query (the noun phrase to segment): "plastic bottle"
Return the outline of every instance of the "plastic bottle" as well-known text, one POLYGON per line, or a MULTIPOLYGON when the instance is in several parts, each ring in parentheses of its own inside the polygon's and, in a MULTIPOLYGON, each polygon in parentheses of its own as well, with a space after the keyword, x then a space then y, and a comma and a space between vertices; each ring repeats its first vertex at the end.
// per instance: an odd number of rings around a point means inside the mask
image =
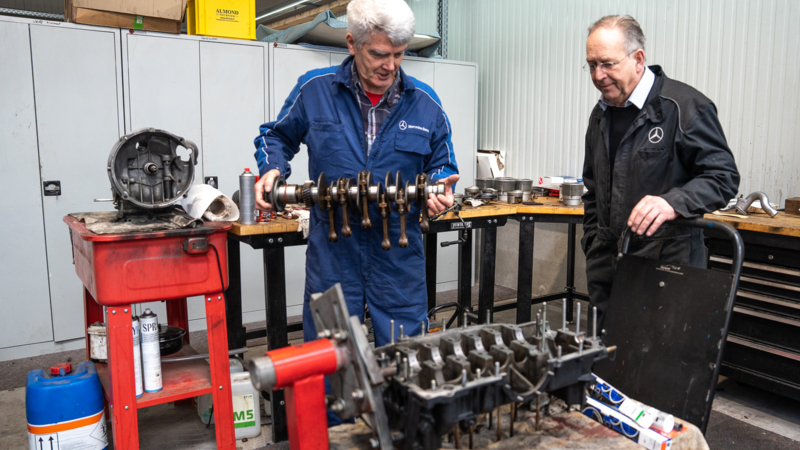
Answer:
POLYGON ((26 410, 29 444, 29 449, 68 448, 78 448, 82 450, 102 450, 108 448, 107 429, 103 399, 103 390, 93 362, 87 361, 78 364, 73 372, 70 363, 62 363, 51 367, 49 375, 40 369, 29 372, 26 383, 26 410))

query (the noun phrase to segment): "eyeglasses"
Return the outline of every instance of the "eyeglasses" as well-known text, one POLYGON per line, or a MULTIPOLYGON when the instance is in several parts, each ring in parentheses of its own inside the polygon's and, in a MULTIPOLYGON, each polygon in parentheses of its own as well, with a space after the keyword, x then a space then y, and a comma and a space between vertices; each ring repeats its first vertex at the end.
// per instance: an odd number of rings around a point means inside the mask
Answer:
POLYGON ((604 62, 600 63, 588 62, 583 65, 583 70, 590 74, 595 72, 598 68, 599 69, 606 73, 612 71, 617 64, 637 51, 638 49, 629 53, 615 62, 604 62))

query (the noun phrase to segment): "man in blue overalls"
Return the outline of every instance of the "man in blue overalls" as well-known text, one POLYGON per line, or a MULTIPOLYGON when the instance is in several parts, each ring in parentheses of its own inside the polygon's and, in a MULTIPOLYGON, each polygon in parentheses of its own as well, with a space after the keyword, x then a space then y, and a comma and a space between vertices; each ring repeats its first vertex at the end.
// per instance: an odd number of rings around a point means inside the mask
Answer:
MULTIPOLYGON (((376 181, 382 180, 387 172, 401 172, 403 180, 414 180, 417 174, 428 174, 432 182, 444 180, 447 195, 430 195, 427 204, 431 215, 453 205, 452 187, 459 177, 452 144, 450 123, 438 97, 430 87, 405 74, 400 66, 407 45, 413 36, 415 25, 413 13, 403 0, 354 0, 348 6, 348 46, 351 55, 340 66, 313 70, 300 77, 275 121, 262 125, 254 142, 261 179, 255 185, 256 206, 265 212, 273 207, 263 200, 263 193, 271 190, 274 179, 280 175, 289 177, 291 170, 289 163, 302 142, 308 146, 310 178, 315 181, 323 171, 329 181, 344 178, 356 179, 359 171, 371 171, 376 181)), ((329 216, 318 208, 312 208, 306 256, 306 280, 303 314, 304 341, 316 340, 316 330, 309 309, 310 294, 326 291, 336 283, 341 283, 350 314, 363 320, 365 302, 369 307, 377 347, 387 344, 390 338, 390 320, 394 320, 396 328, 403 324, 405 335, 420 334, 421 322, 426 321, 427 296, 423 245, 419 221, 421 211, 417 203, 412 204, 406 217, 408 248, 399 248, 400 217, 395 210, 389 219, 390 251, 383 250, 381 218, 377 205, 372 203, 369 212, 373 226, 363 230, 358 215, 350 214, 352 234, 333 243, 328 241, 329 216)), ((335 230, 342 230, 342 213, 336 211, 335 230)))

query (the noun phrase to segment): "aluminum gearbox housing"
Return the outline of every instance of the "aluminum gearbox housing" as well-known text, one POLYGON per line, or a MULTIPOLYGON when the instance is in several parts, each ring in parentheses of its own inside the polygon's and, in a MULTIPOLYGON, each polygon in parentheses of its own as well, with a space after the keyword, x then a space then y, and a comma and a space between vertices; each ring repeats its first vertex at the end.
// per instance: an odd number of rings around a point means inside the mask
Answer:
POLYGON ((178 202, 193 184, 198 156, 198 148, 193 142, 165 131, 152 128, 146 128, 135 131, 120 138, 110 152, 107 167, 108 174, 111 185, 115 207, 120 210, 130 211, 141 210, 150 211, 168 208, 178 202))

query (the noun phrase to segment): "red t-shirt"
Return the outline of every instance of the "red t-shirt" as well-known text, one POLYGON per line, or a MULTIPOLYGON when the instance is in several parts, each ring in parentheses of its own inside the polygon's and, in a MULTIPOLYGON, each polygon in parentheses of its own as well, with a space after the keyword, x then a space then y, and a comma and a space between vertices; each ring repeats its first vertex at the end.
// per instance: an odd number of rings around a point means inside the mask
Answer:
POLYGON ((370 92, 366 91, 365 92, 366 94, 370 100, 373 106, 377 104, 383 96, 383 94, 374 94, 370 92))

